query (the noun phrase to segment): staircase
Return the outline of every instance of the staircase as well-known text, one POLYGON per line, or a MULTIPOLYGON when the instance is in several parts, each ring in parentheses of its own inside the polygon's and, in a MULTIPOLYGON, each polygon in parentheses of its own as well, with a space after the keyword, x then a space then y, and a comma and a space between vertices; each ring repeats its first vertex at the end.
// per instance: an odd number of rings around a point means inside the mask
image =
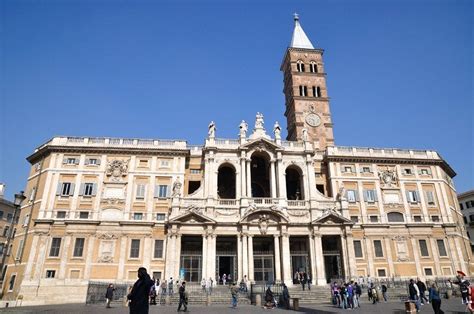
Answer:
MULTIPOLYGON (((210 304, 221 304, 219 305, 227 304, 231 305, 231 295, 230 291, 229 286, 217 286, 212 289, 212 294, 208 296, 207 292, 203 291, 200 286, 192 286, 190 285, 185 288, 188 292, 188 304, 195 305, 206 305, 209 297, 210 304)), ((250 304, 249 294, 245 293, 239 293, 238 304, 250 304)), ((176 290, 173 295, 169 297, 171 304, 176 305, 179 303, 179 294, 176 290)), ((163 305, 167 302, 165 296, 157 296, 157 302, 163 305)))
POLYGON ((322 304, 326 303, 326 304, 331 302, 331 294, 329 286, 311 286, 311 291, 306 288, 303 292, 301 286, 294 286, 289 288, 290 298, 300 298, 300 304, 322 304))

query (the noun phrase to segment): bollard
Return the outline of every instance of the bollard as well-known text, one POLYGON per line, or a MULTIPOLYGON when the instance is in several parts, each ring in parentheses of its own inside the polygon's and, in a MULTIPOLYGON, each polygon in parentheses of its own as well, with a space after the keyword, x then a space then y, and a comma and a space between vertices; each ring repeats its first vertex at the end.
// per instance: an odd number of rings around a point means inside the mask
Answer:
POLYGON ((261 295, 259 294, 258 293, 255 297, 255 305, 257 306, 261 306, 261 295))

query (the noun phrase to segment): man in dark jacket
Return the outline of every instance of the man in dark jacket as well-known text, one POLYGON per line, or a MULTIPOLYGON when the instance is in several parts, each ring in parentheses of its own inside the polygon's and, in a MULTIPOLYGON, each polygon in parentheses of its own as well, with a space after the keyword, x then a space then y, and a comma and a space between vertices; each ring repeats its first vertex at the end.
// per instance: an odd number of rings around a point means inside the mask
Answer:
POLYGON ((422 304, 429 303, 429 302, 426 297, 425 293, 427 289, 425 283, 423 282, 418 278, 417 277, 417 282, 416 284, 418 287, 420 294, 420 302, 421 300, 422 304))
POLYGON ((151 286, 154 284, 147 272, 146 268, 140 267, 138 270, 138 278, 129 294, 128 293, 127 299, 130 300, 129 306, 130 310, 130 314, 145 314, 149 313, 149 294, 151 286))
POLYGON ((114 288, 113 284, 109 284, 109 286, 107 288, 105 298, 106 296, 106 308, 111 308, 110 304, 113 299, 113 296, 115 288, 114 288))
POLYGON ((183 281, 179 289, 179 303, 177 311, 181 311, 181 306, 185 307, 184 308, 184 312, 187 312, 187 298, 186 294, 185 287, 186 282, 183 281))
POLYGON ((288 311, 290 308, 290 298, 289 291, 286 285, 283 282, 282 301, 282 306, 286 308, 288 311))

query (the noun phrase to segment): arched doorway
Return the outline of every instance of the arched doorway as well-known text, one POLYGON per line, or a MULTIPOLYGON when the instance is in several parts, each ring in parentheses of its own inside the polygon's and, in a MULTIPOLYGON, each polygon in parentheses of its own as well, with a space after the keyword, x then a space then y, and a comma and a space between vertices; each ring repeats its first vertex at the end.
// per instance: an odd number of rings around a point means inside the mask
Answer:
POLYGON ((269 160, 269 156, 265 154, 256 153, 251 156, 251 181, 252 197, 270 197, 270 191, 269 160))
POLYGON ((286 169, 286 183, 287 199, 290 200, 300 200, 304 199, 302 175, 300 169, 294 166, 291 166, 286 169))
POLYGON ((236 180, 235 169, 231 165, 225 164, 219 167, 218 174, 218 191, 217 191, 219 198, 224 199, 236 199, 236 180))

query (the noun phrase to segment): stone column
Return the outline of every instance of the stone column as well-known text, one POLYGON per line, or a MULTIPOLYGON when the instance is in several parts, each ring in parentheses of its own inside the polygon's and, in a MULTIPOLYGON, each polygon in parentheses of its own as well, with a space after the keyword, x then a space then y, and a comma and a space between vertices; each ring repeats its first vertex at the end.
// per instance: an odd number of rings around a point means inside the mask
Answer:
POLYGON ((366 236, 364 236, 365 243, 366 247, 366 256, 368 267, 367 266, 368 274, 367 272, 368 277, 374 277, 375 275, 375 271, 373 261, 374 255, 373 253, 371 240, 366 236))
POLYGON ((207 278, 208 268, 208 236, 205 234, 203 234, 202 237, 202 263, 201 272, 202 270, 201 278, 207 278))
POLYGON ((274 245, 275 265, 275 281, 277 282, 281 282, 281 267, 280 248, 280 244, 279 237, 276 233, 274 236, 274 245))
POLYGON ((248 238, 248 270, 249 274, 248 277, 249 281, 253 282, 254 280, 254 268, 253 249, 253 235, 249 235, 248 238))
POLYGON ((457 253, 455 248, 453 236, 451 235, 446 235, 447 238, 446 239, 448 254, 452 263, 453 271, 453 272, 457 272, 455 271, 460 268, 460 264, 459 262, 457 253))
POLYGON ((345 235, 341 235, 341 239, 342 257, 342 264, 344 268, 344 273, 345 277, 350 276, 351 272, 351 266, 349 262, 349 257, 347 243, 347 238, 345 235))
POLYGON ((31 279, 31 275, 34 264, 34 259, 37 253, 39 236, 35 234, 32 241, 31 249, 29 253, 27 264, 24 277, 27 282, 31 279))
POLYGON ((242 247, 242 264, 243 276, 247 276, 247 280, 249 278, 248 267, 248 241, 247 243, 248 238, 246 234, 244 232, 242 235, 242 242, 243 240, 242 247))
POLYGON ((126 236, 122 236, 120 242, 120 254, 118 268, 118 273, 117 278, 118 280, 122 280, 124 279, 125 271, 125 261, 127 257, 126 256, 127 250, 126 252, 127 246, 127 238, 126 236))
POLYGON ((270 162, 270 173, 271 181, 270 179, 271 189, 271 196, 272 198, 276 198, 277 197, 276 190, 276 181, 275 166, 275 162, 276 161, 272 160, 270 162))
POLYGON ((66 266, 68 258, 68 252, 70 249, 71 236, 67 235, 64 239, 64 243, 62 249, 61 255, 61 259, 58 274, 58 279, 65 279, 66 271, 66 266))
POLYGON ((212 234, 208 234, 208 238, 207 242, 208 246, 207 261, 207 276, 209 277, 213 277, 215 283, 216 281, 215 275, 216 269, 216 235, 212 234))
POLYGON ((286 183, 284 171, 282 163, 282 159, 280 155, 282 153, 278 153, 279 156, 277 160, 278 179, 279 183, 278 185, 279 187, 279 198, 285 199, 287 198, 286 191, 286 183))
POLYGON ((316 185, 315 173, 311 156, 307 156, 307 160, 306 163, 307 167, 308 185, 308 190, 303 192, 306 200, 310 200, 312 197, 312 190, 315 189, 316 185))
POLYGON ((180 267, 181 245, 181 234, 177 234, 179 235, 176 235, 175 244, 175 268, 173 278, 180 278, 180 267))
POLYGON ((234 278, 235 281, 238 282, 243 278, 242 271, 242 256, 243 258, 242 249, 242 238, 243 236, 239 233, 236 238, 237 242, 237 278, 234 278))
POLYGON ((144 267, 149 271, 150 271, 150 267, 152 256, 152 255, 154 252, 154 244, 151 235, 149 235, 144 238, 144 242, 143 261, 143 267, 144 267))
POLYGON ((35 264, 34 280, 39 282, 41 279, 43 271, 42 270, 44 262, 46 257, 47 251, 47 245, 49 236, 47 235, 40 235, 39 243, 40 241, 38 252, 38 257, 35 264))
POLYGON ((392 246, 391 248, 392 241, 390 237, 386 236, 384 238, 387 255, 388 267, 388 276, 394 276, 394 268, 392 252, 392 246))
POLYGON ((348 232, 346 235, 346 239, 347 249, 348 256, 347 256, 349 267, 349 274, 351 278, 355 278, 357 276, 356 267, 355 252, 354 247, 353 236, 352 232, 348 232))
POLYGON ((168 234, 166 241, 166 247, 167 247, 165 259, 165 273, 166 273, 165 277, 167 280, 171 277, 173 277, 175 272, 174 270, 175 264, 174 260, 175 258, 174 250, 176 245, 176 236, 173 234, 168 234))
POLYGON ((251 182, 252 178, 251 177, 251 159, 247 159, 246 165, 247 171, 247 177, 246 175, 247 183, 247 197, 251 198, 252 197, 251 182))
MULTIPOLYGON (((440 258, 437 246, 437 240, 431 236, 428 237, 431 245, 432 256, 433 260, 438 261, 439 261, 440 258), (437 252, 436 254, 434 253, 437 252)), ((440 263, 436 262, 434 263, 436 271, 435 275, 438 276, 443 276, 440 265, 440 263)))
POLYGON ((321 234, 315 232, 314 237, 315 250, 316 260, 316 272, 317 278, 315 278, 315 282, 319 285, 327 285, 326 278, 324 260, 324 258, 322 246, 322 238, 321 234))
POLYGON ((411 238, 411 240, 413 252, 414 259, 417 273, 417 277, 423 277, 424 274, 423 273, 421 267, 420 261, 418 248, 417 239, 413 238, 411 238))
POLYGON ((240 171, 241 177, 240 175, 241 181, 240 183, 241 187, 241 192, 242 196, 248 196, 246 186, 247 186, 246 181, 246 163, 245 152, 243 151, 241 152, 240 163, 240 171))
POLYGON ((242 197, 241 186, 241 178, 242 173, 238 171, 235 171, 235 179, 236 195, 236 199, 238 199, 238 200, 242 197))
POLYGON ((462 250, 462 243, 460 243, 460 237, 458 236, 454 236, 453 239, 456 248, 458 253, 460 265, 460 270, 467 274, 471 273, 470 272, 466 266, 467 262, 466 264, 465 259, 462 250))
MULTIPOLYGON (((83 277, 84 280, 88 280, 90 278, 91 268, 92 270, 93 256, 96 239, 94 236, 89 236, 87 239, 87 250, 85 264, 85 268, 84 272, 83 277)), ((114 240, 115 244, 118 240, 114 240)), ((114 262, 116 262, 115 259, 114 262)), ((115 245, 114 248, 115 250, 115 245)))
POLYGON ((284 232, 283 234, 282 232, 282 254, 283 276, 283 282, 288 285, 292 285, 292 275, 290 266, 291 264, 291 260, 289 242, 289 237, 288 233, 284 232))
POLYGON ((311 277, 313 281, 314 284, 318 284, 317 277, 316 263, 315 244, 314 237, 313 235, 309 235, 308 238, 310 255, 311 273, 311 277))

